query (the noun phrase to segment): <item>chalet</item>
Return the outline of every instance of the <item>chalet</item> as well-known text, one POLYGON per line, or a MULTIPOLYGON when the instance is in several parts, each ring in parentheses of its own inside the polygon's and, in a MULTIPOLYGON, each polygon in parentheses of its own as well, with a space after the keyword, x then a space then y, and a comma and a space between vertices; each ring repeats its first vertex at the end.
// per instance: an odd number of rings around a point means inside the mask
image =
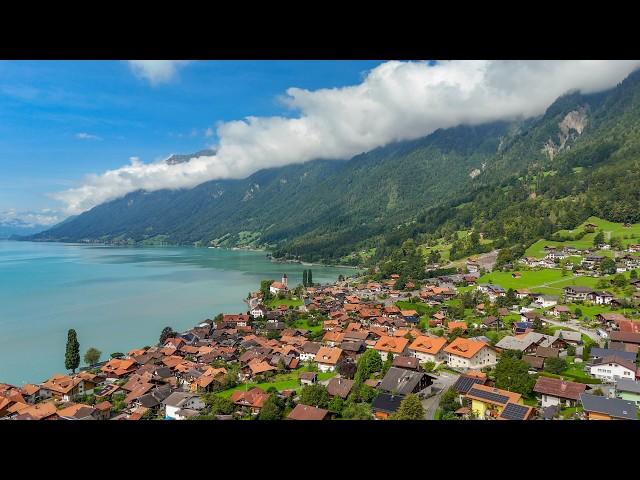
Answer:
POLYGON ((600 265, 602 261, 605 257, 603 256, 591 254, 584 257, 581 263, 581 265, 585 268, 589 270, 592 270, 600 265))
POLYGON ((447 355, 447 363, 450 367, 466 369, 479 369, 486 366, 491 366, 497 364, 497 358, 496 351, 485 342, 471 340, 459 337, 446 347, 443 352, 447 355))
POLYGON ((317 377, 318 379, 317 373, 313 372, 308 372, 304 371, 306 372, 300 372, 299 376, 299 380, 302 385, 312 385, 317 383, 317 377))
POLYGON ((552 307, 558 303, 558 299, 554 296, 546 295, 537 295, 533 302, 533 306, 539 308, 547 308, 552 307))
POLYGON ((614 331, 609 332, 609 339, 613 342, 622 342, 626 344, 640 345, 640 333, 630 332, 614 331))
POLYGON ((323 337, 322 342, 327 345, 333 347, 337 346, 344 340, 345 334, 344 332, 336 330, 327 331, 323 337))
POLYGON ((318 351, 314 359, 316 363, 317 362, 319 370, 323 372, 334 371, 338 362, 342 356, 342 349, 322 346, 318 351))
POLYGON ((333 377, 327 385, 327 391, 330 397, 339 397, 343 399, 346 399, 350 393, 354 383, 354 380, 346 379, 348 378, 333 377))
POLYGON ((401 355, 406 353, 407 346, 409 342, 409 340, 405 338, 396 338, 384 335, 377 341, 374 347, 379 353, 384 362, 390 352, 394 355, 401 355))
POLYGON ((592 347, 589 352, 589 359, 596 360, 609 357, 617 357, 628 362, 632 363, 636 363, 636 353, 634 352, 622 351, 609 348, 602 348, 592 347))
POLYGON ((490 315, 485 318, 482 321, 480 325, 481 328, 496 328, 496 329, 504 327, 504 323, 498 318, 494 316, 490 315))
POLYGON ((570 309, 565 305, 554 305, 548 313, 553 316, 558 317, 559 317, 563 314, 568 315, 572 314, 571 313, 570 309))
POLYGON ((514 322, 512 326, 512 328, 514 335, 517 335, 526 333, 532 331, 534 327, 534 323, 532 322, 520 321, 522 322, 514 322))
POLYGON ((263 305, 259 305, 250 310, 250 313, 253 318, 261 318, 265 317, 268 311, 268 309, 263 305))
POLYGON ((469 273, 478 273, 480 269, 480 264, 476 262, 471 261, 467 261, 466 263, 466 267, 469 273))
POLYGON ((544 368, 545 358, 540 356, 532 355, 523 355, 522 360, 528 364, 531 370, 536 371, 543 370, 544 368))
POLYGON ((396 356, 393 360, 392 365, 393 367, 415 371, 420 371, 421 369, 418 358, 410 356, 396 356))
POLYGON ((325 420, 329 418, 329 411, 327 410, 311 406, 301 404, 297 404, 295 408, 291 411, 287 418, 289 420, 325 420))
POLYGON ((198 415, 199 411, 203 409, 205 405, 199 396, 190 393, 175 391, 162 402, 165 409, 165 418, 168 419, 183 420, 198 415))
POLYGON ((403 319, 408 323, 417 324, 419 321, 419 316, 417 311, 415 310, 402 310, 401 313, 403 319))
POLYGON ((41 398, 52 398, 64 401, 71 401, 79 396, 84 395, 84 382, 80 377, 76 376, 72 377, 58 374, 53 376, 41 385, 40 394, 41 398))
POLYGON ((587 299, 587 295, 593 291, 591 287, 577 286, 576 285, 564 287, 564 295, 567 302, 584 301, 587 299))
POLYGON ((239 406, 247 408, 251 411, 252 414, 257 415, 268 398, 270 396, 265 391, 258 387, 255 387, 248 391, 238 390, 232 393, 230 400, 239 406))
POLYGON ((363 340, 354 340, 356 341, 349 340, 345 340, 338 345, 343 350, 343 354, 346 358, 350 358, 355 359, 362 353, 364 353, 366 346, 363 340))
POLYGON ((463 321, 449 321, 447 325, 447 331, 450 333, 457 329, 462 331, 463 333, 467 331, 468 329, 467 323, 463 321))
POLYGON ((411 393, 418 393, 430 387, 433 382, 433 376, 423 372, 415 372, 401 368, 391 367, 383 378, 379 388, 390 393, 405 395, 411 393))
POLYGON ((594 360, 590 368, 590 374, 595 377, 605 382, 613 383, 620 378, 625 378, 635 380, 636 378, 638 369, 635 363, 629 361, 617 355, 610 356, 599 358, 594 360))
POLYGON ((586 299, 591 302, 597 304, 610 304, 614 298, 612 294, 602 291, 593 291, 586 294, 586 299))
POLYGON ((533 390, 536 393, 540 396, 542 407, 547 407, 553 405, 559 405, 562 407, 571 406, 575 406, 580 399, 580 395, 584 393, 587 386, 582 383, 560 380, 562 379, 544 377, 540 376, 537 380, 533 390))
POLYGON ((637 420, 637 406, 632 402, 616 398, 608 398, 606 397, 584 393, 579 397, 583 407, 583 415, 586 420, 637 420))
POLYGON ((438 363, 446 361, 447 356, 444 350, 446 343, 446 339, 441 337, 432 337, 423 335, 416 338, 408 347, 409 353, 421 362, 431 362, 438 363))
POLYGON ((222 324, 226 326, 230 326, 231 328, 244 327, 248 326, 250 324, 251 320, 250 316, 246 314, 223 314, 222 324))

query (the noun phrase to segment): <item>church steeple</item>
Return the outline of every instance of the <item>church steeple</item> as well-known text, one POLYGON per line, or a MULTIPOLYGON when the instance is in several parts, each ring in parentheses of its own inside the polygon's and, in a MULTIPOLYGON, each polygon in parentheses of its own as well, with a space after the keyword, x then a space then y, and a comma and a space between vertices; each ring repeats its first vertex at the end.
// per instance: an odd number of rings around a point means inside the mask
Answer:
POLYGON ((285 284, 283 285, 288 286, 288 278, 286 273, 284 273, 282 277, 282 284, 285 284))

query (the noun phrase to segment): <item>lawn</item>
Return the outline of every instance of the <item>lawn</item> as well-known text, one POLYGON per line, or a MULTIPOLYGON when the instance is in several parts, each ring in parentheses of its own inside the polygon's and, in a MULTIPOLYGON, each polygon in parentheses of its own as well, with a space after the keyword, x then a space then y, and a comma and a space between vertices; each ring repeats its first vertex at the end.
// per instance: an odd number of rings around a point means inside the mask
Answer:
POLYGON ((576 406, 574 407, 568 407, 561 409, 560 414, 561 415, 563 419, 567 419, 575 414, 583 411, 583 410, 582 406, 576 406))
POLYGON ((323 322, 321 321, 316 325, 310 326, 307 319, 300 319, 295 322, 293 326, 296 328, 308 330, 313 333, 316 333, 322 330, 323 330, 323 322))
POLYGON ((417 311, 419 315, 429 315, 438 310, 425 304, 420 302, 398 301, 394 303, 399 309, 404 310, 413 310, 417 311))
POLYGON ((265 303, 266 306, 272 309, 276 308, 281 305, 285 305, 288 307, 297 307, 303 305, 303 301, 299 299, 279 299, 275 298, 265 303))
MULTIPOLYGON (((276 375, 270 382, 258 383, 260 384, 253 383, 243 384, 230 389, 219 392, 216 394, 224 398, 227 398, 231 396, 233 392, 245 389, 249 390, 255 387, 259 387, 265 391, 271 387, 275 387, 279 391, 289 389, 298 390, 302 387, 299 383, 298 377, 300 372, 307 371, 303 368, 288 373, 276 375)), ((336 375, 336 372, 326 372, 324 373, 318 372, 318 381, 326 380, 336 375)))

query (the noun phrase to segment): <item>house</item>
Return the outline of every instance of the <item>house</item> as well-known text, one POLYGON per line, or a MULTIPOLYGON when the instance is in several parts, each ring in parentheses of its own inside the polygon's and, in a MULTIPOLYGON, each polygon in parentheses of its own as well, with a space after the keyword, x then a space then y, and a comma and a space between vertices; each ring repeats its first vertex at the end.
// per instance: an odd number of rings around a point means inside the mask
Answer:
POLYGON ((549 295, 537 295, 533 303, 533 306, 539 308, 547 308, 555 306, 558 302, 557 297, 549 295))
POLYGON ((197 395, 190 393, 176 391, 172 393, 162 402, 165 407, 165 418, 179 420, 183 420, 198 414, 199 410, 203 409, 205 405, 200 397, 197 395))
POLYGON ((345 337, 345 333, 337 330, 330 330, 332 331, 327 331, 323 337, 322 342, 330 346, 334 347, 341 343, 345 337))
POLYGON ((265 317, 268 311, 268 309, 263 305, 259 305, 250 310, 250 313, 253 318, 261 318, 265 317))
POLYGON ((481 328, 494 328, 498 329, 503 327, 504 323, 497 317, 490 315, 485 318, 482 321, 480 325, 481 328))
POLYGON ((37 403, 40 399, 40 395, 41 387, 40 385, 29 384, 25 384, 19 390, 25 400, 29 404, 33 404, 37 403))
POLYGON ((317 373, 313 372, 301 372, 299 375, 299 380, 302 385, 312 385, 316 383, 317 383, 317 373))
POLYGON ((109 401, 102 401, 102 402, 95 404, 94 407, 96 410, 95 418, 98 420, 107 420, 110 418, 112 405, 109 401))
POLYGON ((393 358, 392 366, 394 367, 401 368, 409 370, 418 371, 420 370, 419 359, 415 357, 409 356, 397 356, 393 358))
POLYGON ((327 385, 327 391, 330 397, 335 397, 337 396, 343 399, 346 399, 351 391, 355 380, 346 379, 348 378, 333 377, 327 385))
POLYGON ((586 420, 637 420, 637 406, 632 402, 616 398, 611 398, 583 393, 580 398, 583 408, 584 416, 586 420))
POLYGON ((491 366, 497 364, 497 354, 495 349, 491 347, 485 342, 472 340, 458 337, 443 350, 447 356, 447 364, 451 367, 465 369, 479 369, 486 366, 491 366))
POLYGON ((476 262, 471 261, 467 261, 466 263, 466 267, 469 273, 478 273, 480 269, 480 264, 476 262))
POLYGON ((322 346, 318 351, 314 358, 315 362, 317 362, 319 370, 322 372, 334 371, 337 364, 342 356, 342 349, 338 348, 322 346))
MULTIPOLYGON (((522 321, 520 322, 514 322, 512 326, 512 328, 514 335, 517 335, 527 333, 533 330, 534 325, 533 322, 522 321)), ((526 312, 529 313, 531 312, 526 312)))
POLYGON ((374 347, 380 354, 383 361, 387 358, 388 354, 391 353, 394 355, 401 355, 405 353, 409 340, 405 338, 401 337, 391 337, 386 335, 382 335, 376 343, 374 347))
POLYGON ((288 290, 288 278, 286 274, 287 273, 283 274, 281 282, 277 282, 277 281, 272 282, 269 288, 270 289, 270 293, 274 295, 277 295, 281 293, 286 293, 288 290))
POLYGON ((479 385, 483 385, 486 383, 487 379, 486 375, 482 376, 477 375, 461 374, 451 388, 460 395, 460 401, 463 396, 467 394, 472 387, 477 384, 479 385))
POLYGON ((565 305, 555 305, 548 313, 553 316, 558 317, 559 317, 563 314, 570 315, 571 313, 570 309, 565 305))
POLYGON ((591 302, 600 305, 609 304, 613 301, 614 297, 613 295, 607 292, 601 291, 592 291, 586 295, 586 299, 591 302))
POLYGON ((592 254, 585 256, 582 261, 581 264, 584 268, 591 270, 599 266, 604 259, 606 257, 599 255, 592 254))
POLYGON ((251 321, 250 315, 244 314, 224 314, 222 320, 222 324, 230 326, 232 328, 245 327, 249 325, 251 321))
POLYGON ((613 382, 620 378, 627 378, 632 380, 636 380, 637 368, 636 364, 624 359, 617 355, 595 359, 590 368, 590 374, 595 377, 603 381, 612 383, 613 382))
POLYGON ((127 376, 135 370, 137 366, 137 362, 132 359, 127 359, 113 358, 100 368, 101 372, 105 374, 106 378, 112 378, 119 379, 127 376))
POLYGON ((634 352, 622 351, 609 348, 609 349, 600 348, 596 347, 592 347, 589 353, 590 359, 596 360, 609 357, 617 357, 621 359, 625 360, 630 363, 636 363, 636 353, 634 352))
POLYGON ((615 394, 617 398, 634 403, 636 406, 640 406, 640 382, 638 381, 624 378, 620 378, 616 383, 615 388, 615 394))
POLYGON ((480 420, 491 419, 497 419, 508 404, 514 404, 523 405, 523 401, 520 394, 501 389, 478 384, 473 384, 465 396, 467 399, 471 400, 471 410, 480 420))
POLYGON ((563 288, 565 300, 568 302, 585 301, 589 293, 593 292, 593 289, 589 287, 579 286, 568 286, 563 288))
POLYGON ((522 360, 526 362, 531 368, 533 370, 543 370, 544 366, 545 358, 543 357, 532 355, 523 355, 522 360))
POLYGON ((67 401, 71 401, 77 397, 85 394, 84 387, 84 381, 78 376, 71 377, 66 375, 56 374, 46 381, 41 385, 40 394, 41 398, 50 398, 52 397, 57 400, 67 401))
POLYGON ((403 310, 402 309, 401 314, 403 318, 407 323, 411 323, 416 324, 419 322, 419 315, 417 311, 415 310, 403 310))
POLYGON ((295 408, 291 411, 287 418, 289 420, 324 420, 328 418, 329 414, 328 410, 323 409, 311 406, 301 404, 297 404, 295 408))
POLYGON ((382 420, 386 420, 400 408, 400 404, 404 397, 403 395, 398 395, 382 392, 373 400, 371 408, 375 419, 382 420))
POLYGON ((439 363, 440 362, 446 361, 447 356, 443 350, 447 342, 445 338, 441 337, 418 336, 408 347, 409 354, 415 357, 422 363, 427 362, 439 363))
POLYGON ((239 406, 249 408, 249 409, 253 415, 257 415, 269 396, 265 391, 258 387, 255 387, 248 391, 239 390, 232 393, 230 400, 239 406))
POLYGON ((640 345, 640 333, 629 332, 615 331, 611 331, 609 334, 609 339, 613 342, 622 342, 628 344, 640 345))
POLYGON ((344 340, 339 346, 343 351, 343 356, 351 358, 355 360, 359 355, 365 351, 366 347, 364 341, 360 340, 354 341, 350 341, 344 340))
POLYGON ((582 334, 576 331, 562 330, 556 330, 554 334, 558 339, 561 339, 568 344, 572 345, 577 346, 582 344, 582 334))
POLYGON ((314 360, 315 357, 322 345, 318 342, 306 341, 302 346, 302 352, 300 355, 300 361, 309 361, 314 360))
POLYGON ((430 387, 433 382, 433 376, 423 372, 414 372, 409 370, 391 367, 387 372, 379 386, 379 389, 385 391, 397 394, 405 395, 411 393, 418 393, 430 387))
POLYGON ((463 333, 467 331, 468 330, 468 326, 466 322, 462 321, 449 321, 447 325, 447 331, 450 333, 457 329, 461 330, 463 333))
POLYGON ((554 405, 560 405, 561 407, 570 406, 574 406, 580 399, 580 395, 586 391, 586 384, 568 381, 555 378, 544 377, 540 376, 537 380, 535 385, 533 391, 541 396, 541 406, 546 407, 554 405))

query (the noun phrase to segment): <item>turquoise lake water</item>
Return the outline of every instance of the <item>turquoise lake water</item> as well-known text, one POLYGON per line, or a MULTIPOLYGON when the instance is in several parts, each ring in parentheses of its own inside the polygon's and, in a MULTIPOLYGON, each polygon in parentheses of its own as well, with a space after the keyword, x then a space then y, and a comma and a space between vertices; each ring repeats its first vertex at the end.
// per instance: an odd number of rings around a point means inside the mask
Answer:
MULTIPOLYGON (((0 241, 0 381, 17 385, 28 382, 40 382, 55 373, 64 373, 64 358, 67 330, 73 327, 77 332, 82 356, 88 347, 95 347, 103 352, 102 359, 106 359, 112 353, 155 344, 164 325, 181 331, 219 313, 239 313, 247 310, 247 305, 243 301, 249 291, 256 291, 262 279, 278 279, 286 272, 292 287, 302 282, 302 270, 309 267, 297 264, 279 264, 269 261, 264 252, 256 252, 184 247, 116 247, 6 241, 0 241)), ((355 269, 312 266, 314 282, 334 282, 339 274, 354 275, 355 269)))

